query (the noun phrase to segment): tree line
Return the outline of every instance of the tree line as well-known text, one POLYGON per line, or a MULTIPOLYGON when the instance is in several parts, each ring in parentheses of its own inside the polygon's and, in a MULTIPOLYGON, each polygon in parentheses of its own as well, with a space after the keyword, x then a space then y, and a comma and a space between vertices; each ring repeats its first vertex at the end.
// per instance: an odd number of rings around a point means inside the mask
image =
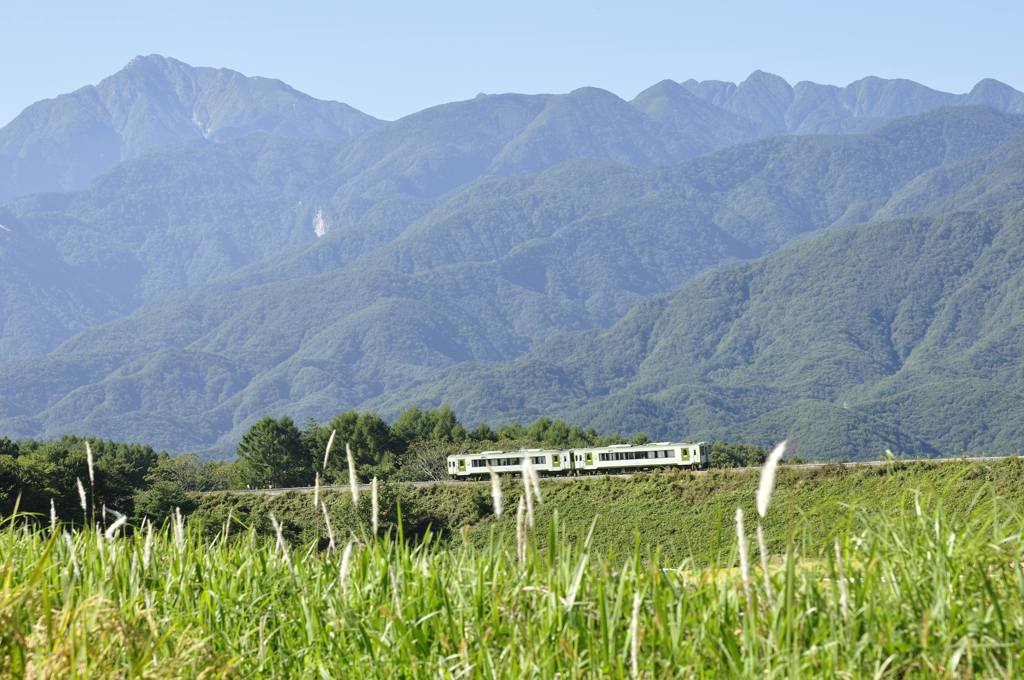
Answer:
MULTIPOLYGON (((195 492, 221 490, 312 485, 317 472, 323 484, 347 483, 346 444, 351 447, 359 478, 404 481, 440 479, 446 476, 445 458, 452 453, 493 449, 511 450, 531 447, 566 448, 624 443, 641 444, 650 441, 645 433, 600 436, 595 430, 544 417, 525 425, 516 421, 495 428, 483 422, 468 430, 448 406, 435 409, 410 408, 390 423, 376 413, 347 411, 324 423, 310 420, 301 428, 289 417, 265 417, 254 423, 239 441, 235 461, 204 461, 194 454, 174 455, 156 451, 148 445, 88 439, 94 456, 95 480, 89 483, 85 438, 69 436, 49 441, 0 439, 0 514, 8 515, 14 508, 46 518, 52 507, 60 518, 73 521, 83 517, 78 482, 86 489, 89 511, 99 512, 105 507, 135 516, 162 519, 175 506, 188 513, 196 504, 195 492), (327 443, 334 432, 335 445, 324 467, 327 443)), ((712 466, 723 467, 761 464, 766 452, 762 447, 718 442, 712 446, 712 466)))

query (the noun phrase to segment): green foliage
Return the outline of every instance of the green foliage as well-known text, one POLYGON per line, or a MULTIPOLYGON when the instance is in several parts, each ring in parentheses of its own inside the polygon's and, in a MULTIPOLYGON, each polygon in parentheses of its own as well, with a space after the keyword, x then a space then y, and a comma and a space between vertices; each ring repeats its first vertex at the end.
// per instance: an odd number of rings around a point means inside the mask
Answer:
POLYGON ((767 457, 768 452, 766 448, 748 444, 739 444, 717 441, 712 444, 711 451, 711 466, 715 468, 746 467, 761 465, 767 457))
POLYGON ((51 498, 59 516, 71 521, 83 518, 76 481, 80 479, 87 491, 88 512, 98 512, 103 505, 129 515, 133 512, 135 492, 148 486, 148 476, 158 461, 158 455, 150 446, 95 439, 89 439, 94 455, 95 484, 90 484, 85 451, 85 438, 66 436, 57 441, 18 441, 19 457, 0 455, 0 513, 10 513, 16 499, 20 496, 19 509, 48 518, 51 498))
POLYGON ((290 418, 286 416, 278 420, 268 416, 258 420, 242 438, 238 446, 242 482, 254 488, 289 486, 297 486, 305 484, 313 472, 314 461, 303 444, 301 433, 290 418))

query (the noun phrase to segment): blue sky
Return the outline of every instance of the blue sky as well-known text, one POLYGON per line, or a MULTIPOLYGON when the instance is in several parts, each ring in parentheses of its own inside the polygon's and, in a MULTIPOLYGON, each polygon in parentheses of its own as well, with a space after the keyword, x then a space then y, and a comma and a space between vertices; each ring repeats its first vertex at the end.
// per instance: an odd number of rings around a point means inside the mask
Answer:
POLYGON ((226 66, 250 75, 273 76, 317 97, 344 101, 378 117, 392 119, 437 103, 471 97, 480 92, 562 92, 584 85, 600 86, 628 98, 663 78, 740 80, 757 68, 780 74, 792 82, 805 79, 842 85, 866 75, 910 78, 939 89, 962 92, 985 76, 1024 88, 1023 2, 876 2, 838 3, 776 0, 772 2, 555 2, 377 2, 182 0, 166 3, 114 0, 1 0, 0 5, 0 125, 34 101, 95 82, 119 69, 137 54, 161 53, 197 65, 226 66))

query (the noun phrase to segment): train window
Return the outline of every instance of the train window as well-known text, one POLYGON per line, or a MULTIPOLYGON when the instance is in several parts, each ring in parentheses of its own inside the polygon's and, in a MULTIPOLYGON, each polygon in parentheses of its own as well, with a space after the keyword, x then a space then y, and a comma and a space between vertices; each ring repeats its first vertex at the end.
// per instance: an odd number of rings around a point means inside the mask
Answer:
POLYGON ((546 460, 546 456, 535 456, 531 458, 532 463, 539 465, 545 464, 546 460))

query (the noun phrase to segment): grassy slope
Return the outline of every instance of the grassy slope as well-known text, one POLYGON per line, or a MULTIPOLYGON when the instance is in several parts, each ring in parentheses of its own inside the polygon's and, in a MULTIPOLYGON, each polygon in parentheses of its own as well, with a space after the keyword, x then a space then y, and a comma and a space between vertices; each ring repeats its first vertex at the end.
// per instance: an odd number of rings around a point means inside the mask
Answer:
MULTIPOLYGON (((755 518, 754 500, 759 474, 758 470, 719 470, 704 474, 647 474, 634 477, 543 482, 545 504, 538 509, 536 532, 543 547, 556 510, 559 524, 569 539, 585 537, 596 517, 592 546, 597 552, 610 556, 630 554, 638 540, 648 550, 659 546, 665 561, 676 562, 692 557, 700 563, 722 563, 731 558, 735 538, 733 520, 736 507, 742 507, 749 518, 755 518)), ((1024 460, 1014 458, 996 462, 897 463, 892 466, 848 468, 838 466, 816 469, 782 468, 766 524, 769 544, 780 548, 791 538, 802 544, 805 552, 812 555, 830 548, 833 536, 857 522, 853 507, 868 511, 913 507, 915 490, 940 501, 945 512, 955 518, 998 495, 1000 513, 1024 513, 1024 460)), ((482 546, 494 530, 514 542, 516 506, 520 488, 517 481, 505 480, 504 517, 493 519, 489 485, 472 483, 416 489, 405 486, 383 486, 381 496, 386 522, 394 522, 396 501, 401 503, 407 533, 421 533, 428 524, 455 537, 465 527, 465 538, 482 546)), ((270 532, 269 512, 283 521, 290 538, 305 542, 324 532, 321 518, 313 514, 311 495, 294 493, 281 496, 216 494, 204 495, 194 517, 217 531, 231 507, 233 518, 270 532)), ((326 492, 336 534, 344 534, 347 527, 368 526, 369 498, 364 496, 357 516, 347 492, 326 492)))
MULTIPOLYGON (((177 539, 171 531, 106 538, 87 532, 60 536, 0 522, 0 675, 7 677, 562 677, 566 678, 773 677, 1019 677, 1024 658, 1019 500, 1024 464, 1012 461, 995 464, 922 465, 847 473, 786 471, 768 521, 777 534, 793 531, 797 504, 809 499, 803 519, 830 534, 847 512, 839 502, 858 498, 864 505, 850 531, 839 531, 834 551, 774 545, 768 580, 755 565, 744 588, 741 570, 702 570, 660 559, 644 547, 624 551, 611 560, 544 519, 519 559, 506 535, 480 540, 486 524, 471 532, 475 545, 398 542, 360 532, 363 543, 329 555, 302 545, 282 553, 273 542, 234 530, 229 540, 204 541, 189 521, 177 539), (926 493, 921 514, 900 505, 914 487, 934 487, 943 509, 932 509, 926 493), (973 499, 990 491, 1006 495, 1003 502, 982 502, 968 514, 973 499)), ((561 502, 568 522, 585 522, 599 498, 602 512, 623 506, 631 513, 656 507, 652 489, 673 489, 679 506, 702 490, 710 494, 706 501, 726 506, 752 497, 752 472, 690 480, 658 478, 548 486, 548 508, 561 502)), ((480 485, 422 492, 420 502, 480 499, 480 485)), ((692 536, 709 529, 680 510, 646 526, 649 540, 670 522, 693 527, 692 536)), ((309 497, 274 499, 275 512, 311 507, 309 497)), ((731 536, 730 521, 716 527, 731 536)), ((594 541, 613 536, 602 529, 594 541)))

